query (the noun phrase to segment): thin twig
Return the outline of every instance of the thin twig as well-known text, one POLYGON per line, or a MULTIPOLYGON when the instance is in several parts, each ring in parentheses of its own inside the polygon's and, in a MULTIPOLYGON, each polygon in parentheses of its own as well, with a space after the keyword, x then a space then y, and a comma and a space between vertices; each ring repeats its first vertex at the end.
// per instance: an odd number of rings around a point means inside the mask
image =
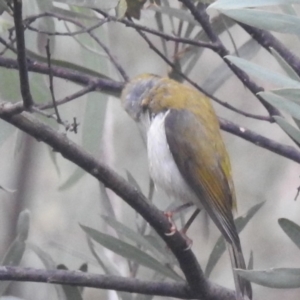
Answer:
POLYGON ((190 11, 194 17, 201 25, 203 29, 213 44, 217 45, 215 51, 224 61, 233 72, 239 79, 255 96, 267 110, 271 116, 281 115, 278 109, 272 106, 259 95, 256 95, 264 89, 248 78, 250 77, 243 71, 237 67, 232 63, 225 57, 230 53, 225 47, 221 41, 218 36, 214 31, 209 22, 209 18, 206 12, 206 7, 203 3, 199 3, 198 8, 193 4, 195 3, 191 0, 177 0, 183 3, 190 11))
POLYGON ((294 147, 282 144, 258 134, 255 132, 248 129, 243 126, 239 126, 236 124, 222 118, 219 118, 220 125, 221 129, 227 132, 231 133, 244 139, 258 146, 269 150, 282 156, 290 159, 300 164, 300 152, 296 149, 294 147))
POLYGON ((0 102, 0 114, 10 114, 8 115, 18 114, 24 111, 24 104, 21 100, 21 102, 13 103, 4 102, 0 102))
MULTIPOLYGON (((92 83, 75 93, 60 100, 56 100, 55 103, 56 107, 57 106, 67 103, 84 95, 96 89, 96 84, 92 83)), ((54 107, 53 102, 50 102, 50 103, 39 106, 39 109, 42 110, 48 109, 54 107)))
POLYGON ((107 19, 103 19, 96 23, 96 24, 89 27, 86 27, 80 30, 71 32, 58 32, 56 31, 52 32, 45 30, 38 29, 28 24, 26 27, 32 31, 44 34, 51 36, 76 36, 76 35, 88 33, 100 27, 108 21, 107 19))
POLYGON ((270 123, 274 122, 272 118, 267 116, 261 116, 253 114, 248 113, 238 109, 231 105, 227 103, 222 101, 213 95, 209 93, 178 69, 176 65, 172 62, 160 51, 155 46, 150 40, 144 32, 138 29, 136 29, 136 30, 139 34, 148 44, 150 48, 167 63, 175 72, 192 85, 198 90, 219 104, 225 107, 246 117, 247 117, 263 121, 272 122, 270 123))
MULTIPOLYGON (((97 76, 85 75, 85 74, 66 67, 52 66, 52 70, 53 76, 61 78, 67 80, 69 80, 82 86, 90 85, 92 81, 96 86, 96 91, 100 91, 110 95, 116 96, 118 97, 125 83, 115 81, 110 79, 102 78, 97 76)), ((45 63, 33 60, 28 63, 28 70, 41 74, 48 75, 49 71, 48 65, 45 63)), ((15 59, 0 57, 0 67, 4 67, 8 69, 14 69, 18 70, 18 63, 15 59)))
POLYGON ((216 102, 222 106, 237 113, 246 117, 262 121, 271 122, 269 123, 274 123, 274 121, 272 117, 266 116, 257 115, 245 112, 241 110, 226 102, 220 100, 214 96, 210 95, 209 97, 216 102))
MULTIPOLYGON (((103 53, 99 52, 101 51, 96 50, 91 47, 87 46, 84 42, 81 42, 79 38, 75 36, 73 36, 73 39, 84 49, 85 49, 90 52, 99 56, 101 56, 107 58, 107 54, 106 56, 103 51, 103 53)), ((72 32, 71 31, 69 27, 68 22, 65 21, 64 24, 68 32, 72 32)))
MULTIPOLYGON (((300 163, 300 152, 293 147, 281 144, 273 140, 266 138, 261 135, 224 119, 219 119, 222 129, 242 138, 258 146, 262 147, 298 163, 300 163)), ((78 72, 62 67, 53 66, 52 69, 54 76, 68 80, 83 86, 87 86, 92 82, 94 82, 96 87, 95 91, 99 91, 110 95, 119 96, 124 85, 123 83, 107 79, 103 79, 82 74, 78 72)), ((48 74, 48 68, 47 64, 34 61, 28 64, 28 70, 34 72, 41 74, 48 74)), ((13 59, 0 57, 0 67, 4 67, 10 69, 18 69, 18 65, 17 61, 13 59)))
POLYGON ((292 68, 300 77, 300 61, 298 57, 293 53, 283 44, 275 37, 269 32, 267 31, 252 27, 248 25, 240 23, 238 23, 247 33, 269 52, 271 48, 275 49, 280 55, 292 68))
POLYGON ((138 29, 145 32, 164 38, 167 41, 173 41, 179 43, 187 44, 197 46, 214 50, 218 47, 212 43, 209 43, 198 41, 191 39, 178 37, 170 35, 164 33, 148 27, 140 25, 135 23, 130 20, 123 19, 119 19, 115 17, 111 16, 105 12, 98 9, 94 9, 96 11, 105 17, 110 21, 118 22, 123 24, 128 27, 131 27, 137 30, 138 29))
POLYGON ((47 43, 45 48, 46 48, 47 61, 49 70, 49 87, 51 95, 53 107, 56 115, 57 121, 58 123, 63 124, 63 122, 61 118, 57 107, 54 93, 53 76, 51 64, 51 60, 50 45, 49 46, 50 41, 48 38, 47 43))
MULTIPOLYGON (((62 15, 54 13, 50 13, 48 12, 40 15, 39 17, 44 17, 44 16, 56 18, 59 20, 63 20, 67 22, 71 23, 79 27, 83 30, 88 34, 89 34, 92 39, 101 47, 108 56, 113 64, 120 74, 125 81, 129 81, 129 77, 126 72, 123 68, 117 61, 115 57, 113 56, 108 48, 92 31, 92 29, 91 28, 88 32, 86 27, 80 22, 62 15)), ((35 17, 29 18, 26 21, 27 27, 31 26, 29 24, 33 22, 31 21, 37 19, 36 15, 35 17)), ((35 31, 40 32, 39 30, 35 29, 34 28, 35 31)))
POLYGON ((1 51, 0 55, 3 55, 7 49, 11 50, 13 53, 18 54, 17 50, 10 44, 5 41, 5 38, 4 40, 1 36, 0 39, 0 43, 4 45, 6 47, 1 51))
POLYGON ((25 43, 24 32, 22 17, 22 1, 18 0, 13 0, 14 6, 14 19, 16 35, 17 51, 17 55, 19 68, 20 86, 21 93, 23 100, 25 109, 30 110, 34 103, 31 95, 29 83, 27 66, 26 51, 25 43))

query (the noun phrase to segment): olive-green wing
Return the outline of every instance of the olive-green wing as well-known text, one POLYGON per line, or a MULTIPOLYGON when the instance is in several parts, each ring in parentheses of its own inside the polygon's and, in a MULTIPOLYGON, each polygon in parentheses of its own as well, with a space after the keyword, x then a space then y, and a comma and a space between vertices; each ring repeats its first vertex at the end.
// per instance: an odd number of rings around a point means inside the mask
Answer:
POLYGON ((204 120, 195 116, 194 114, 186 110, 169 110, 165 120, 165 124, 166 138, 171 152, 179 170, 188 184, 193 190, 198 197, 202 205, 228 242, 232 243, 239 240, 235 227, 232 214, 233 198, 229 182, 226 176, 228 170, 223 169, 226 164, 223 159, 228 159, 226 151, 222 141, 218 126, 206 126, 204 120))

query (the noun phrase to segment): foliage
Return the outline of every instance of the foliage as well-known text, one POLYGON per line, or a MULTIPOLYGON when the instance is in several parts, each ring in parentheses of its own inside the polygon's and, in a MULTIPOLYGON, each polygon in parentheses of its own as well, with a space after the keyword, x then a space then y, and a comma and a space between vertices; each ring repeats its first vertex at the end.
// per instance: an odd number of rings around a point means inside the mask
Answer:
MULTIPOLYGON (((154 206, 165 209, 171 202, 155 190, 147 172, 144 144, 133 124, 126 117, 116 100, 131 74, 142 72, 155 72, 192 85, 216 103, 222 129, 255 145, 270 151, 290 160, 293 166, 300 162, 300 58, 284 43, 292 37, 297 45, 300 33, 299 0, 267 0, 167 1, 122 0, 118 1, 93 0, 34 0, 21 2, 0 0, 0 145, 3 152, 3 164, 0 176, 0 194, 3 199, 11 197, 12 222, 8 222, 2 233, 13 232, 7 241, 6 254, 2 254, 2 267, 27 266, 38 269, 40 263, 46 270, 44 282, 60 283, 53 288, 56 299, 86 299, 84 285, 117 290, 118 297, 125 300, 148 298, 158 295, 182 298, 197 298, 201 295, 191 277, 202 278, 202 269, 196 264, 184 267, 187 258, 195 262, 193 251, 186 250, 186 239, 179 234, 167 238, 162 226, 168 221, 154 206), (87 260, 96 271, 117 280, 124 276, 134 285, 134 279, 140 279, 144 289, 124 284, 108 287, 94 283, 79 284, 76 276, 88 279, 90 268, 85 267, 87 260), (239 83, 258 101, 250 107, 234 89, 239 83), (64 152, 59 141, 54 145, 46 132, 62 138, 61 143, 73 150, 64 152), (39 130, 30 132, 26 124, 18 123, 18 116, 24 116, 28 123, 35 124, 39 130), (30 134, 48 147, 40 147, 33 140, 27 141, 20 129, 30 134), (98 156, 110 166, 101 173, 97 164, 98 156), (270 131, 268 137, 260 133, 270 127, 283 130, 277 135, 270 131), (112 165, 128 179, 124 183, 118 174, 110 173, 112 165), (161 284, 158 289, 148 290, 152 281, 161 284), (53 229, 55 238, 54 247, 48 244, 53 229), (167 288, 170 282, 179 289, 171 293, 167 288), (69 248, 69 236, 79 240, 69 248), (123 198, 124 202, 109 193, 108 188, 123 198), (78 259, 80 263, 79 272, 72 273, 68 268, 78 269, 78 259), (93 155, 94 165, 89 164, 89 154, 93 155), (230 97, 222 96, 230 86, 230 97), (77 153, 86 154, 85 159, 78 159, 77 153), (67 282, 59 275, 71 275, 67 282), (251 124, 256 130, 247 129, 244 125, 251 124), (18 25, 18 12, 24 21, 18 25), (99 180, 99 186, 87 173, 99 180), (58 153, 66 157, 72 164, 66 162, 58 153), (29 227, 35 228, 35 233, 29 233, 29 227), (128 200, 136 197, 142 201, 128 200), (22 46, 22 34, 26 42, 22 46)), ((271 288, 291 289, 300 287, 300 265, 293 268, 284 267, 279 260, 275 269, 263 270, 255 260, 260 254, 255 251, 248 265, 254 265, 254 269, 236 271, 243 277, 256 284, 271 288)), ((209 254, 197 257, 201 264, 206 261, 205 276, 211 278, 218 272, 225 247, 223 237, 215 236, 216 243, 209 244, 209 254)), ((269 217, 261 199, 247 205, 247 213, 235 220, 242 237, 255 221, 269 217)), ((287 218, 279 218, 272 230, 279 233, 279 226, 299 249, 300 242, 300 227, 292 220, 292 214, 287 218)), ((15 285, 8 281, 0 281, 0 295, 13 294, 15 285)), ((269 187, 264 183, 261 189, 251 186, 252 198, 266 194, 266 200, 269 187)), ((191 210, 185 210, 173 218, 178 226, 184 225, 191 210)), ((193 238, 199 253, 206 252, 198 228, 193 238)), ((228 290, 220 288, 217 292, 220 299, 232 299, 234 294, 221 295, 228 290)), ((264 182, 273 175, 270 167, 263 177, 264 182)), ((8 278, 5 270, 0 268, 0 279, 8 278)), ((286 205, 299 210, 298 205, 287 201, 286 205)), ((270 165, 280 166, 277 155, 270 165)), ((272 199, 272 209, 277 206, 280 199, 272 199)), ((259 162, 250 172, 258 172, 259 162)), ((261 231, 268 230, 266 226, 258 225, 261 231)), ((246 177, 250 170, 244 167, 243 171, 246 177)), ((240 158, 236 155, 232 157, 233 163, 240 158)), ((225 283, 227 272, 221 273, 225 283)), ((284 171, 276 171, 279 175, 283 177, 284 171)), ((12 275, 9 280, 20 280, 12 275)), ((292 186, 295 195, 298 186, 292 186)))

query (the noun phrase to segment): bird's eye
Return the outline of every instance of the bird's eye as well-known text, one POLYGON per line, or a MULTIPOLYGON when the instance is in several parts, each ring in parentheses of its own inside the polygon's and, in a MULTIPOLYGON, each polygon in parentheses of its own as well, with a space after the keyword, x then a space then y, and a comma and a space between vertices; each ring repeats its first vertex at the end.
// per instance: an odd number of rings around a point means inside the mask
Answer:
POLYGON ((142 105, 141 108, 143 113, 145 113, 147 109, 147 106, 146 105, 142 105))

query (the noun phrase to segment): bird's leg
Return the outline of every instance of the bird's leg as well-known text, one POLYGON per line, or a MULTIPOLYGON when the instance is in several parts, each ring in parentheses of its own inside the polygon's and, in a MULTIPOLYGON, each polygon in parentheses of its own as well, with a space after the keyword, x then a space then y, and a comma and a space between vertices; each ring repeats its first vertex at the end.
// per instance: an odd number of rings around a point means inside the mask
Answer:
POLYGON ((176 231, 177 230, 175 222, 173 220, 174 213, 175 214, 179 212, 192 206, 194 204, 192 203, 185 203, 171 210, 164 212, 164 214, 167 218, 171 225, 170 232, 165 234, 168 236, 169 236, 173 235, 176 231))
MULTIPOLYGON (((164 213, 168 219, 171 224, 170 232, 165 234, 168 236, 169 236, 173 235, 176 231, 177 230, 176 225, 172 218, 174 214, 180 212, 180 211, 189 207, 193 205, 192 203, 187 203, 175 208, 174 210, 170 211, 164 213)), ((187 231, 193 222, 200 212, 202 210, 197 208, 193 213, 184 226, 180 231, 180 232, 183 236, 185 239, 187 243, 187 248, 184 250, 189 250, 191 247, 193 242, 186 234, 187 231)))
POLYGON ((201 211, 201 209, 197 208, 193 213, 190 218, 189 218, 187 222, 181 230, 181 233, 185 235, 186 235, 186 233, 189 228, 195 219, 201 211))
POLYGON ((195 219, 201 211, 201 209, 197 208, 193 213, 184 226, 180 231, 186 240, 187 244, 187 248, 184 250, 188 250, 192 247, 193 241, 186 235, 187 231, 195 219))

